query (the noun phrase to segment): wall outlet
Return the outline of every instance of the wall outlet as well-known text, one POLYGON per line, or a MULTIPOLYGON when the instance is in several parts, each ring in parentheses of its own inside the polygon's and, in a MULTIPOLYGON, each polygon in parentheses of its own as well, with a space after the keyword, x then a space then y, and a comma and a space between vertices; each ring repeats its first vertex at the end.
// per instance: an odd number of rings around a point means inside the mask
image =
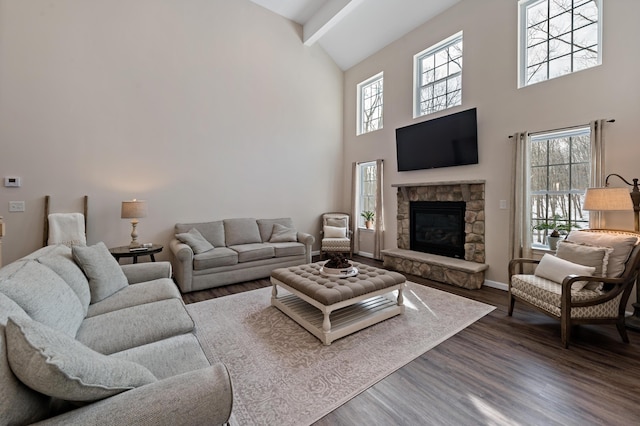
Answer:
POLYGON ((499 209, 507 209, 507 200, 500 200, 499 203, 499 209))
POLYGON ((23 201, 10 201, 9 204, 9 212, 24 212, 25 210, 25 202, 23 201))

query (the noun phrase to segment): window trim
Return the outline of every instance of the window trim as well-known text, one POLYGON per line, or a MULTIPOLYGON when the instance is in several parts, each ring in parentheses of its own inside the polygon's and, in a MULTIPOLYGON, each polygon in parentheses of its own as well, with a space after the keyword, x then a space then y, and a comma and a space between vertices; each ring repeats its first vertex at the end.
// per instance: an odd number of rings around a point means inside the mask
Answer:
POLYGON ((377 74, 363 81, 357 85, 357 92, 356 96, 357 98, 356 115, 357 119, 356 136, 372 132, 383 129, 384 113, 384 72, 382 71, 377 74), (382 81, 382 101, 381 110, 380 125, 377 129, 365 131, 363 119, 364 121, 363 101, 362 97, 364 88, 378 81, 382 81))
MULTIPOLYGON (((462 86, 460 90, 460 104, 450 106, 440 110, 424 114, 421 113, 420 104, 420 92, 422 88, 421 79, 422 75, 420 61, 426 56, 434 55, 439 51, 444 49, 451 45, 455 44, 459 41, 463 42, 463 31, 460 31, 429 47, 414 55, 413 60, 413 119, 425 116, 454 107, 462 105, 462 86)), ((464 61, 460 71, 461 81, 464 68, 464 61)), ((464 56, 464 46, 463 48, 463 58, 464 56)))
MULTIPOLYGON (((364 219, 360 214, 365 210, 364 205, 364 187, 365 181, 364 177, 365 173, 365 169, 372 166, 376 168, 376 176, 378 172, 376 161, 368 161, 366 162, 362 162, 357 164, 358 168, 358 188, 357 213, 358 217, 354 221, 358 228, 363 229, 367 229, 364 223, 364 219)), ((373 196, 375 204, 375 201, 376 194, 374 192, 373 196)), ((375 179, 372 181, 377 184, 377 180, 375 179)), ((374 210, 375 213, 375 207, 374 210)))
POLYGON ((518 20, 517 41, 518 39, 517 71, 518 89, 523 88, 564 76, 570 75, 577 72, 593 68, 602 64, 603 36, 603 0, 591 0, 596 2, 599 11, 598 22, 598 42, 597 63, 593 66, 549 78, 548 74, 546 79, 527 84, 526 80, 527 70, 527 49, 526 44, 527 40, 526 33, 527 28, 526 15, 527 8, 541 2, 547 2, 551 0, 518 0, 518 20))

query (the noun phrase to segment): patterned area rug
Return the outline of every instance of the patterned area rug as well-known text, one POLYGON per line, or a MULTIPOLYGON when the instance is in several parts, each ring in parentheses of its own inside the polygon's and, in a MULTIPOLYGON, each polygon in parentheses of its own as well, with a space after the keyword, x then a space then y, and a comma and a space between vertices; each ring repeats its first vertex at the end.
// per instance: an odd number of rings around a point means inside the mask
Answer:
POLYGON ((409 282, 405 291, 405 313, 338 340, 327 346, 270 304, 271 287, 186 305, 196 324, 196 333, 210 362, 221 361, 227 365, 233 380, 235 398, 231 425, 302 425, 311 424, 422 354, 492 311, 495 307, 409 282))

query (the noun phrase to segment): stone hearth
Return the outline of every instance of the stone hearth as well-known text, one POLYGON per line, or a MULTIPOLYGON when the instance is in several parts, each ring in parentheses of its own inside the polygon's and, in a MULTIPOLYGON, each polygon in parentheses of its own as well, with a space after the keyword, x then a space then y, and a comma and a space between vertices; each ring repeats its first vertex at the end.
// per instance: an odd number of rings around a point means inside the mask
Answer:
POLYGON ((440 182, 416 184, 405 184, 391 185, 398 188, 397 197, 398 208, 397 221, 397 227, 398 231, 397 242, 398 249, 382 250, 384 267, 391 269, 458 286, 471 289, 477 289, 481 287, 484 281, 484 271, 489 267, 485 263, 484 224, 485 213, 484 208, 484 189, 485 181, 460 181, 456 182, 440 182), (465 260, 412 251, 410 249, 410 242, 409 205, 410 201, 462 201, 466 202, 465 223, 465 260))

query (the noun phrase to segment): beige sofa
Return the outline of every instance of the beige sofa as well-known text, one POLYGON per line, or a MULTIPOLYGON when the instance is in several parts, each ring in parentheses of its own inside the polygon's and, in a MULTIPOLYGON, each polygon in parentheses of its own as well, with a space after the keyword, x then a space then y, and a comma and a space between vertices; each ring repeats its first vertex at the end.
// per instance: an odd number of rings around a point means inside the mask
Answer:
POLYGON ((234 218, 217 221, 196 223, 179 223, 175 225, 175 238, 169 243, 173 257, 174 277, 182 292, 190 292, 235 283, 268 277, 273 269, 311 263, 311 250, 315 239, 312 235, 296 231, 291 218, 265 219, 241 218, 234 218))
POLYGON ((103 243, 88 247, 48 246, 0 269, 0 425, 42 424, 79 425, 97 424, 124 425, 151 424, 158 425, 223 424, 230 418, 232 402, 231 382, 226 368, 221 362, 211 366, 193 332, 194 324, 183 303, 179 291, 171 279, 171 266, 169 262, 146 263, 119 266, 103 243))

